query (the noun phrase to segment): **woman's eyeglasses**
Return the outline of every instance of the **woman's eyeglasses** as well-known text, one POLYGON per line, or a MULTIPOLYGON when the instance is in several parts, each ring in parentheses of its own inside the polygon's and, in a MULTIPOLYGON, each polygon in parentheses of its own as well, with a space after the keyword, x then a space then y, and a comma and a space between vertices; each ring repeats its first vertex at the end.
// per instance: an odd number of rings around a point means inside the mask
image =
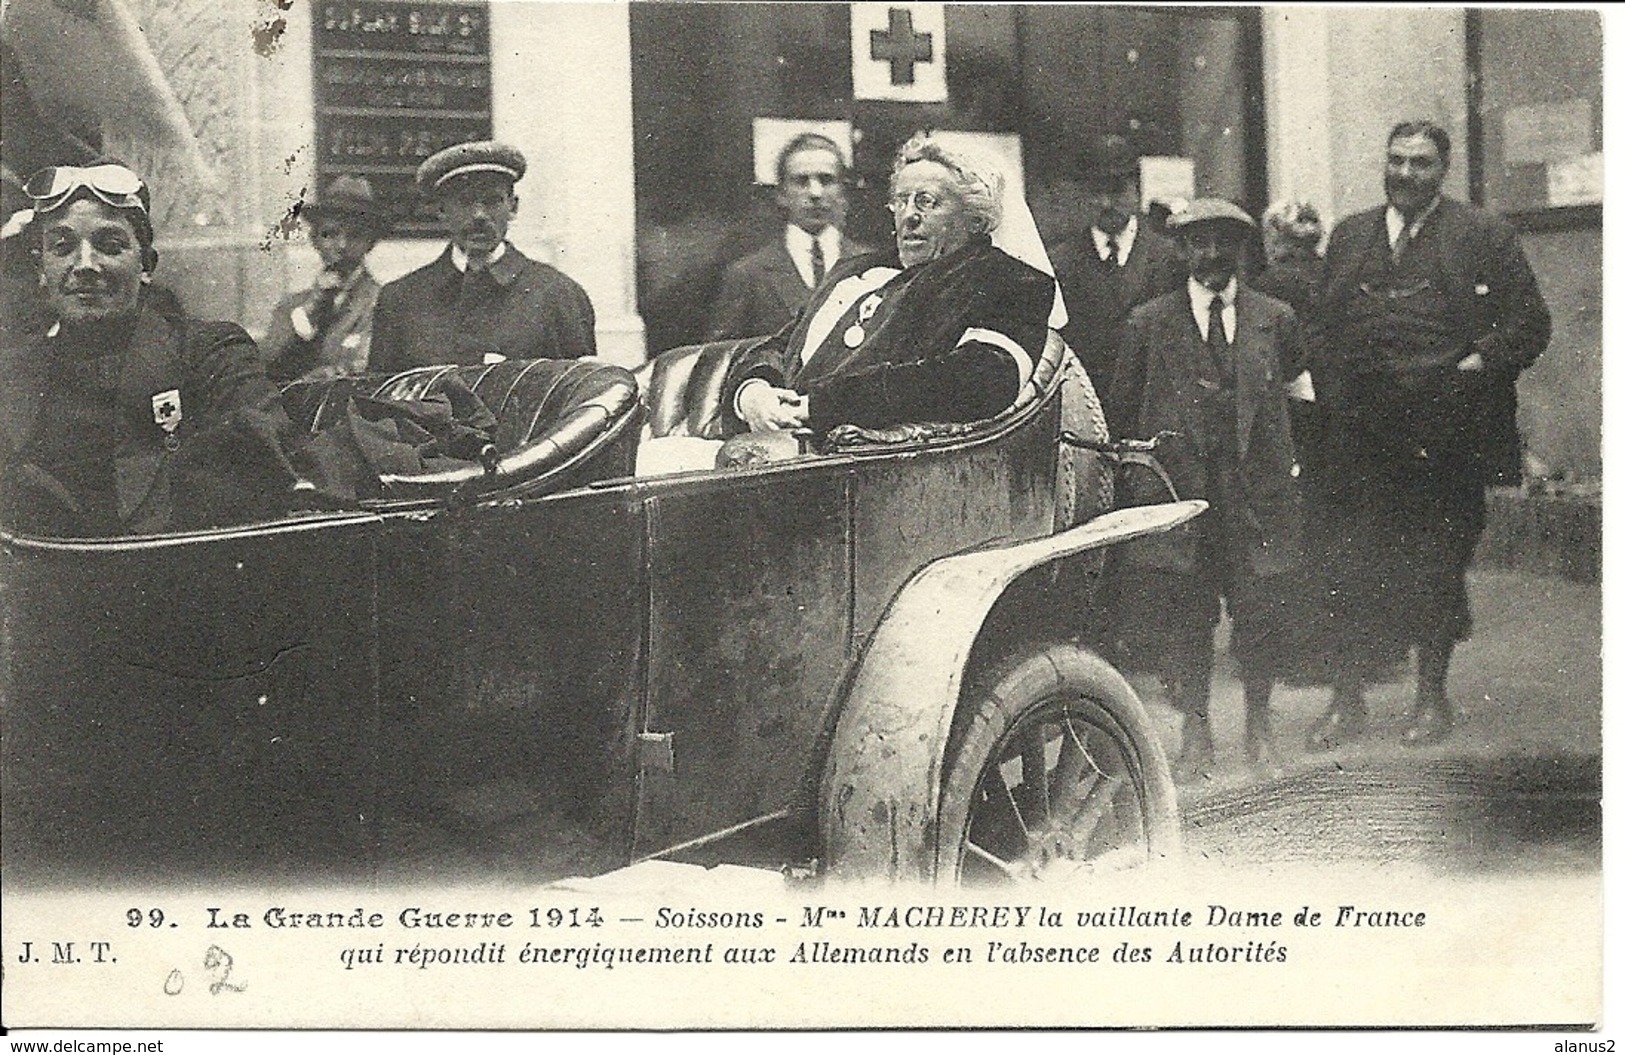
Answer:
POLYGON ((121 165, 104 164, 89 167, 57 166, 41 169, 28 178, 24 186, 25 193, 34 201, 36 212, 45 212, 56 208, 80 189, 88 190, 106 204, 119 209, 136 209, 144 213, 150 211, 142 193, 145 185, 135 173, 121 165))
POLYGON ((905 194, 892 195, 887 204, 888 210, 895 215, 900 215, 912 205, 915 211, 923 215, 929 215, 947 203, 945 199, 925 190, 918 190, 905 194))

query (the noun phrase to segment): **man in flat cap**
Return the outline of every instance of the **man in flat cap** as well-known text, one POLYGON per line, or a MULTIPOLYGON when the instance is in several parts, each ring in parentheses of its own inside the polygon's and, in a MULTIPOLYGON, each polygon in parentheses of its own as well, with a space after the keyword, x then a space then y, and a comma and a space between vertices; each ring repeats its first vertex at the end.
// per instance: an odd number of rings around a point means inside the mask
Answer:
POLYGON ((480 364, 512 359, 575 358, 596 354, 594 310, 586 293, 577 283, 550 266, 527 258, 505 238, 519 202, 513 186, 525 174, 526 162, 520 151, 494 141, 457 144, 428 157, 416 172, 417 187, 436 203, 452 240, 437 260, 383 287, 374 316, 371 371, 390 372, 430 364, 480 364))
POLYGON ((366 266, 365 258, 386 229, 384 214, 370 183, 363 177, 342 174, 331 181, 317 199, 305 203, 301 212, 324 269, 311 287, 284 298, 273 310, 270 328, 261 348, 270 378, 279 381, 360 374, 368 365, 373 316, 381 287, 366 266))
POLYGON ((1108 392, 1123 324, 1133 308, 1183 285, 1185 274, 1177 247, 1139 213, 1141 189, 1139 159, 1124 136, 1113 134, 1099 137, 1085 156, 1081 182, 1090 227, 1075 238, 1058 247, 1052 258, 1069 312, 1069 323, 1061 332, 1107 402, 1105 408, 1109 426, 1116 426, 1108 392))
MULTIPOLYGON (((1186 716, 1176 774, 1188 781, 1211 773, 1215 747, 1208 720, 1214 641, 1222 597, 1233 624, 1230 649, 1241 671, 1246 703, 1246 737, 1249 760, 1265 765, 1271 759, 1269 701, 1280 660, 1287 577, 1298 562, 1302 527, 1287 400, 1287 371, 1301 359, 1297 321, 1290 306, 1241 285, 1238 269, 1239 254, 1256 227, 1245 211, 1223 199, 1199 199, 1170 220, 1187 262, 1185 285, 1132 311, 1125 325, 1111 392, 1122 419, 1110 423, 1118 436, 1147 437, 1162 431, 1177 433, 1157 451, 1181 498, 1206 499, 1210 511, 1175 531, 1125 545, 1119 585, 1119 624, 1129 663, 1162 676, 1173 705, 1186 716)), ((1127 477, 1123 502, 1130 505, 1166 500, 1159 481, 1145 472, 1127 477)))

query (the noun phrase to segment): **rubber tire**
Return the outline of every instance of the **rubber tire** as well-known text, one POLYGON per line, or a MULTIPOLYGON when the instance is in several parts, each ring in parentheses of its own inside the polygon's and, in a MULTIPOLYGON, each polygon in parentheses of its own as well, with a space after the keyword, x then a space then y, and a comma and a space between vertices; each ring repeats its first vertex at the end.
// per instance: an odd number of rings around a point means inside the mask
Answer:
MULTIPOLYGON (((1115 502, 1115 464, 1103 454, 1062 443, 1059 448, 1057 465, 1055 531, 1063 531, 1111 510, 1115 502)), ((1092 380, 1074 354, 1069 351, 1065 355, 1062 378, 1061 428, 1086 439, 1104 443, 1110 438, 1101 402, 1092 380)))
POLYGON ((948 747, 938 812, 937 881, 958 883, 973 804, 986 767, 1008 732, 1057 700, 1075 700, 1076 713, 1111 737, 1121 754, 1137 796, 1149 859, 1155 860, 1179 853, 1180 827, 1176 793, 1167 759, 1140 699, 1119 672, 1097 654, 1071 643, 1053 643, 1038 646, 994 666, 966 698, 948 747))

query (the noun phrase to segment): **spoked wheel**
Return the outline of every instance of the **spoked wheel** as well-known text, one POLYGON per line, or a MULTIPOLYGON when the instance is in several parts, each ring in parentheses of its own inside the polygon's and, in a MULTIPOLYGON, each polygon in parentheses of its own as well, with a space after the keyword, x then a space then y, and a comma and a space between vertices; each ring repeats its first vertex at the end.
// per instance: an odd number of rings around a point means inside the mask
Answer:
POLYGON ((938 874, 972 884, 1038 880, 1050 882, 1129 868, 1178 849, 1177 809, 1168 765, 1139 701, 1122 677, 1100 658, 1073 645, 1048 645, 997 668, 973 702, 968 718, 951 746, 941 805, 938 874))

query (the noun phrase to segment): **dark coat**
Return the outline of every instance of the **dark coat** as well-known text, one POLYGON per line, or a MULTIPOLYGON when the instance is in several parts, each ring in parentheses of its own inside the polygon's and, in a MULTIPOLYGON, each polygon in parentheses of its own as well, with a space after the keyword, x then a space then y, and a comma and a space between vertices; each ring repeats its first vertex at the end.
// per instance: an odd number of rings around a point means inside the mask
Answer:
POLYGON ((288 295, 274 307, 269 328, 261 347, 270 376, 280 381, 292 380, 314 370, 325 368, 347 375, 361 374, 368 368, 373 317, 381 287, 363 264, 340 308, 336 311, 325 330, 309 340, 302 339, 295 330, 292 320, 294 310, 314 303, 319 294, 315 287, 288 295))
POLYGON ((1131 310, 1163 294, 1183 287, 1187 272, 1180 251, 1171 240, 1153 231, 1143 216, 1130 252, 1121 268, 1108 265, 1099 259, 1090 231, 1059 246, 1051 257, 1068 308, 1069 320, 1061 332, 1106 400, 1104 407, 1109 427, 1117 426, 1109 394, 1122 328, 1131 310))
POLYGON ((1055 286, 1051 277, 1001 252, 982 236, 954 253, 900 272, 874 294, 858 299, 810 355, 802 356, 812 318, 843 280, 877 267, 900 268, 895 250, 840 260, 794 323, 746 352, 730 371, 722 390, 725 427, 733 434, 747 429, 734 414, 733 401, 740 384, 753 376, 808 394, 810 426, 819 433, 841 422, 877 428, 907 422, 973 421, 993 416, 1012 404, 1019 392, 1020 368, 1010 352, 991 343, 963 340, 969 328, 986 328, 1011 338, 1035 364, 1043 353, 1055 286), (864 302, 876 299, 870 317, 853 327, 864 302), (846 342, 854 328, 862 335, 855 346, 846 342))
POLYGON ((1301 346, 1296 349, 1302 356, 1301 360, 1282 364, 1283 376, 1289 381, 1309 365, 1314 356, 1309 344, 1318 331, 1311 322, 1319 315, 1318 303, 1323 279, 1323 260, 1312 252, 1284 257, 1271 264, 1247 282, 1252 289, 1281 301, 1292 307, 1300 323, 1301 346))
MULTIPOLYGON (((786 247, 781 237, 727 266, 712 311, 706 340, 752 337, 774 334, 792 321, 811 296, 786 247)), ((871 249, 846 240, 843 235, 840 255, 834 266, 852 257, 869 253, 871 249)))
MULTIPOLYGON (((1437 277, 1460 337, 1459 359, 1477 351, 1487 364, 1482 376, 1458 378, 1447 395, 1470 402, 1460 417, 1468 423, 1461 460, 1475 467, 1485 483, 1517 481, 1522 455, 1516 423, 1516 381, 1520 372, 1533 364, 1546 347, 1551 333, 1551 317, 1514 230, 1500 218, 1445 197, 1422 227, 1413 246, 1434 239, 1442 269, 1437 277)), ((1359 361, 1365 351, 1338 341, 1348 329, 1345 316, 1360 293, 1358 276, 1363 262, 1389 253, 1384 206, 1358 213, 1337 225, 1327 248, 1316 361, 1312 367, 1318 395, 1329 411, 1368 417, 1382 408, 1352 406, 1350 375, 1377 365, 1359 361)))
POLYGON ((489 283, 483 291, 466 301, 463 294, 464 275, 452 264, 450 247, 431 263, 383 287, 374 313, 370 371, 394 372, 418 366, 440 364, 476 365, 495 354, 509 359, 576 358, 596 354, 594 311, 586 293, 577 283, 550 266, 528 259, 509 243, 503 257, 489 268, 489 283))
MULTIPOLYGON (((256 519, 284 511, 296 477, 287 455, 293 432, 276 387, 266 378, 256 345, 236 323, 171 320, 144 308, 137 321, 120 371, 115 418, 114 478, 118 516, 126 533, 146 533, 256 519), (171 437, 155 420, 154 397, 172 391, 179 392, 181 420, 171 437)), ((45 364, 53 337, 43 335, 26 348, 0 354, 0 448, 10 480, 36 429, 51 427, 38 419, 46 382, 45 364)))
MULTIPOLYGON (((1231 350, 1235 361, 1237 458, 1244 509, 1226 511, 1233 522, 1247 525, 1245 552, 1232 552, 1233 563, 1261 576, 1291 569, 1300 555, 1302 526, 1298 486, 1293 473, 1294 451, 1280 362, 1292 359, 1299 337, 1296 317, 1288 305, 1242 286, 1236 296, 1236 338, 1231 350)), ((1163 295, 1132 312, 1125 325, 1112 391, 1116 405, 1126 408, 1117 436, 1148 437, 1164 429, 1180 435, 1163 443, 1156 454, 1183 499, 1214 497, 1207 451, 1216 439, 1207 435, 1201 416, 1193 412, 1198 381, 1193 363, 1203 344, 1186 289, 1163 295)), ((1195 523, 1125 546, 1125 558, 1130 562, 1184 573, 1196 570, 1195 523)), ((1168 500, 1162 485, 1148 472, 1136 471, 1127 476, 1121 505, 1136 505, 1168 500)))

